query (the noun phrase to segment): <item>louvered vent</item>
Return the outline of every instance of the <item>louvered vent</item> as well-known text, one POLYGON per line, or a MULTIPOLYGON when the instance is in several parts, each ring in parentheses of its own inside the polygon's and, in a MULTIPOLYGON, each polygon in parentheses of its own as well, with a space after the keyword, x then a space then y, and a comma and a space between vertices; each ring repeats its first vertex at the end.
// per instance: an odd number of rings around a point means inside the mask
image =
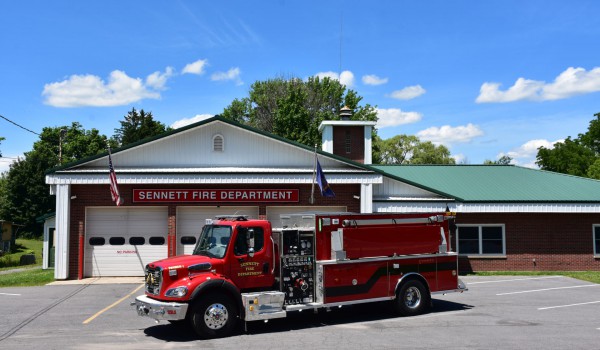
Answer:
POLYGON ((224 140, 222 136, 220 135, 216 135, 213 139, 213 150, 216 152, 220 152, 224 151, 224 140))

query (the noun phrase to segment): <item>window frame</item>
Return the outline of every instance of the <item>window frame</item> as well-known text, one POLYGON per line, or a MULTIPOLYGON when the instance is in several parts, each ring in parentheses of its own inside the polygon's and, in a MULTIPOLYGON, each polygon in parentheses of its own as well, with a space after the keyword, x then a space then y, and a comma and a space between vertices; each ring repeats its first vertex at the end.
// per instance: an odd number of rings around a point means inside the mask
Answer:
POLYGON ((595 258, 600 258, 600 250, 599 252, 596 248, 597 241, 598 241, 600 246, 600 224, 593 224, 592 227, 592 239, 593 253, 595 258), (599 228, 598 235, 596 233, 596 228, 599 228))
POLYGON ((506 257, 506 229, 505 224, 494 223, 484 224, 457 224, 456 239, 456 244, 455 246, 459 256, 484 257, 506 257), (502 231, 502 253, 483 253, 483 227, 500 227, 502 231), (478 253, 460 253, 460 231, 461 227, 478 227, 478 253))

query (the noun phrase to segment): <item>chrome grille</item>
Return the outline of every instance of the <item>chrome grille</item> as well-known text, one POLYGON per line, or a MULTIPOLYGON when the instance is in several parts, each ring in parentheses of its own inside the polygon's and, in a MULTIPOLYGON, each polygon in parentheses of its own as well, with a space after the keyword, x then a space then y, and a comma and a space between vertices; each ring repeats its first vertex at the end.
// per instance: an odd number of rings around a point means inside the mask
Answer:
POLYGON ((160 294, 162 278, 162 268, 152 268, 147 266, 145 276, 145 288, 146 292, 154 295, 158 295, 160 294))

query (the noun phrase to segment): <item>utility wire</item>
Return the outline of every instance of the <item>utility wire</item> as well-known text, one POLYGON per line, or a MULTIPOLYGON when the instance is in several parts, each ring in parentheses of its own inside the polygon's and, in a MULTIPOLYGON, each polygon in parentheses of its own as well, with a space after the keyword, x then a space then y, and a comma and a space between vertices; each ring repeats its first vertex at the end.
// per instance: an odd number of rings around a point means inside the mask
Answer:
POLYGON ((23 129, 27 131, 36 135, 40 136, 40 134, 33 131, 16 123, 13 121, 1 115, 0 114, 0 118, 1 118, 23 129))

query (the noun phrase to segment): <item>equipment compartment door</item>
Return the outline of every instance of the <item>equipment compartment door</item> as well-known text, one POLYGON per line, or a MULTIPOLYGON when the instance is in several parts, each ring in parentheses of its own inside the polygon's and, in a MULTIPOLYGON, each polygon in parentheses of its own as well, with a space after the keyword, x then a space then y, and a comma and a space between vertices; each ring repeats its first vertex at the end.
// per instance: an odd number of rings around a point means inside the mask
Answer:
POLYGON ((345 264, 324 265, 324 283, 325 293, 324 302, 327 303, 359 300, 375 298, 388 297, 389 282, 387 262, 361 262, 345 264))

